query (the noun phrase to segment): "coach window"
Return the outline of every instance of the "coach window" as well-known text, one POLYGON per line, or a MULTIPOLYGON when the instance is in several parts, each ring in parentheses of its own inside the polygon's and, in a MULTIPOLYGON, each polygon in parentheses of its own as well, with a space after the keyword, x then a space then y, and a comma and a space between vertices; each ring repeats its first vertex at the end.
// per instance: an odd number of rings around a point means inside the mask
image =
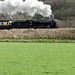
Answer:
POLYGON ((3 22, 0 23, 3 25, 3 22))
POLYGON ((0 21, 0 25, 3 25, 1 23, 0 21))
POLYGON ((8 26, 8 21, 7 24, 8 26))

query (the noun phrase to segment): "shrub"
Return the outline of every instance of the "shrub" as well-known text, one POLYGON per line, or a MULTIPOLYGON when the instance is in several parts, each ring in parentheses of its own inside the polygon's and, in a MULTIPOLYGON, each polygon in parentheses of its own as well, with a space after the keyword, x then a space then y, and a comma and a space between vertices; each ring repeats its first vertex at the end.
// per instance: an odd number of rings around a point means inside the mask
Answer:
POLYGON ((74 36, 75 32, 75 28, 63 28, 65 29, 61 28, 59 29, 18 29, 4 30, 0 30, 0 38, 51 38, 58 39, 56 38, 61 39, 75 39, 75 34, 74 36))

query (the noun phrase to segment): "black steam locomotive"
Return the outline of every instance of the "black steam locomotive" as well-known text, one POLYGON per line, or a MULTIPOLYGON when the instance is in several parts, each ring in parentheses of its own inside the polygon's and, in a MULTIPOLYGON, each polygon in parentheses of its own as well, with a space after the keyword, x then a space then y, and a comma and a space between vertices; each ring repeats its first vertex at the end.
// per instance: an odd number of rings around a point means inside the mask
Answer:
POLYGON ((56 21, 52 19, 53 20, 18 20, 14 21, 8 20, 0 20, 0 29, 6 29, 19 28, 59 28, 59 27, 56 22, 56 21))

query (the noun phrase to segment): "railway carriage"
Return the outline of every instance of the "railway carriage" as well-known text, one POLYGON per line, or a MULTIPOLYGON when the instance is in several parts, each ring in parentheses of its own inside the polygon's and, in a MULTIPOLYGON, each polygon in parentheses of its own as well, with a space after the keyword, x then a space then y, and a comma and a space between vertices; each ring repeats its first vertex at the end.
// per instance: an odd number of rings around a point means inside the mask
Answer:
POLYGON ((8 20, 0 20, 0 29, 9 29, 11 25, 12 21, 8 20))

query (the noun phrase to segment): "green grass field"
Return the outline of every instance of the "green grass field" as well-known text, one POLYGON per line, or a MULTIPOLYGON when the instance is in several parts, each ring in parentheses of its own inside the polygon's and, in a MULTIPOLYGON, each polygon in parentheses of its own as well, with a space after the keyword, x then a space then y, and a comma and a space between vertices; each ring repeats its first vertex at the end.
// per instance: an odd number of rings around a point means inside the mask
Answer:
POLYGON ((0 75, 75 75, 75 43, 32 43, 16 42, 0 42, 0 75))

